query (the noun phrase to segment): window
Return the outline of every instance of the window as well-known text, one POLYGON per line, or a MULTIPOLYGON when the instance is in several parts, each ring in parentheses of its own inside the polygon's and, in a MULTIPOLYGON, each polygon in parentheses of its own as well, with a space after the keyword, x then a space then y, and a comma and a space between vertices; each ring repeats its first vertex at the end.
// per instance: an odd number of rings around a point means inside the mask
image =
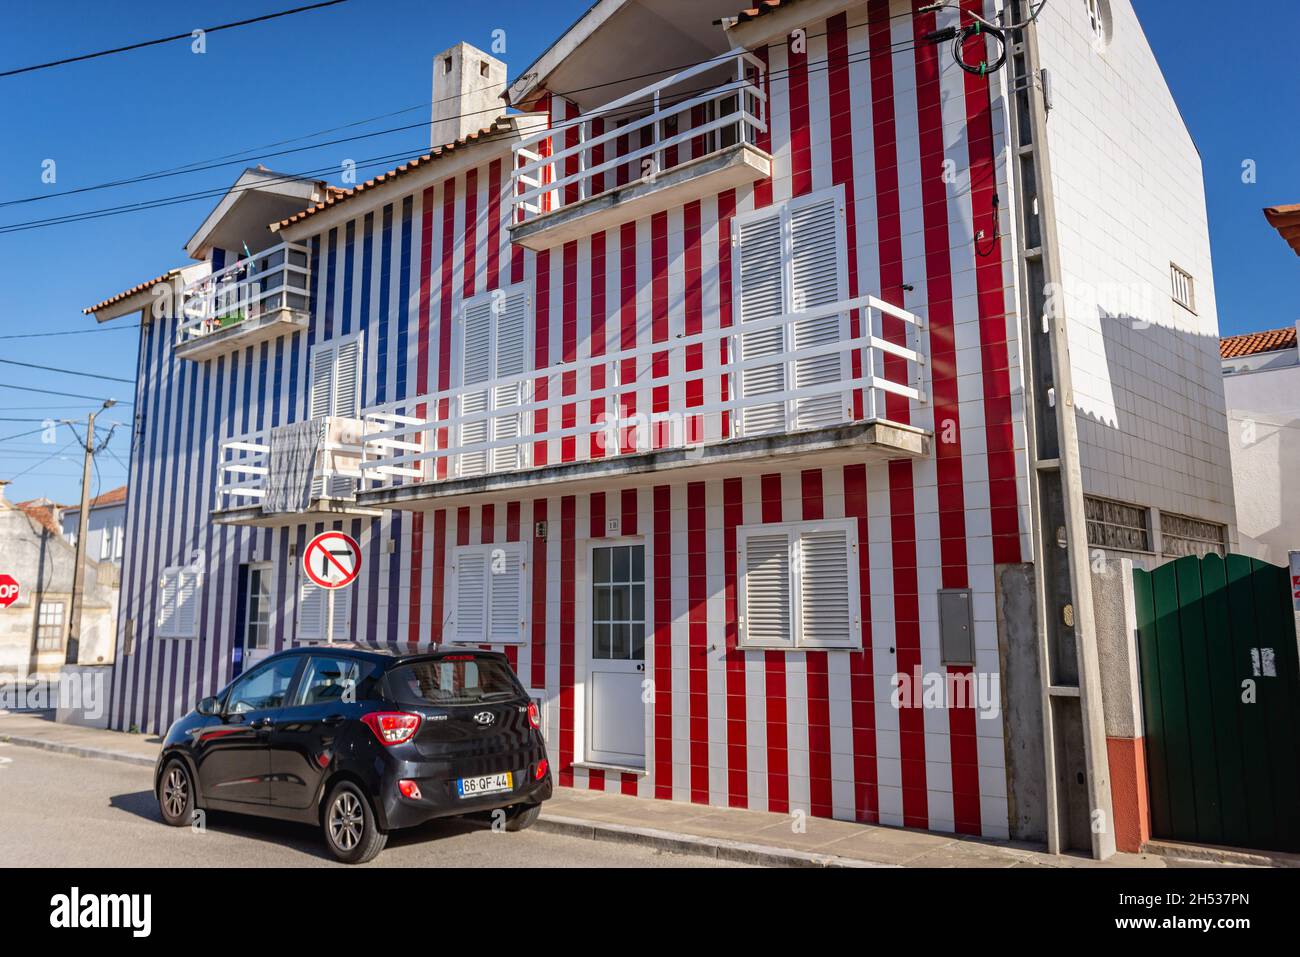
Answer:
POLYGON ((1149 511, 1145 508, 1093 497, 1085 496, 1084 502, 1088 545, 1100 548, 1125 551, 1152 552, 1149 511))
POLYGON ((112 529, 109 527, 105 527, 100 530, 99 551, 99 561, 111 560, 112 556, 113 541, 112 540, 112 529))
POLYGON ((197 635, 199 596, 199 574, 197 569, 186 567, 172 567, 163 570, 159 584, 159 609, 157 623, 157 637, 189 638, 197 635))
POLYGON ((453 641, 485 644, 520 643, 525 640, 524 583, 526 564, 520 543, 459 548, 455 552, 452 565, 455 591, 452 629, 453 641))
POLYGON ((306 706, 356 700, 356 690, 361 674, 360 664, 356 659, 342 658, 330 658, 313 656, 307 665, 295 703, 300 706, 306 706))
POLYGON ((1175 302, 1192 312, 1195 313, 1195 293, 1193 276, 1175 264, 1171 263, 1170 268, 1171 272, 1172 296, 1175 302))
POLYGON ((451 705, 472 705, 494 700, 504 700, 526 696, 507 663, 497 658, 480 657, 466 654, 447 657, 396 667, 385 678, 388 693, 403 704, 446 706, 451 705))
POLYGON ((64 647, 64 614, 65 606, 62 601, 54 601, 42 600, 39 605, 36 647, 38 651, 58 651, 64 647))
POLYGON ((599 660, 643 661, 645 657, 645 545, 598 546, 592 550, 592 619, 593 633, 592 658, 599 660))
POLYGON ((225 710, 227 714, 243 713, 281 708, 285 706, 287 694, 300 660, 298 656, 289 656, 269 662, 240 679, 231 689, 225 710))
POLYGON ((124 549, 124 527, 119 525, 113 529, 113 560, 122 560, 124 549))
MULTIPOLYGON (((313 419, 331 416, 356 419, 360 412, 361 340, 358 334, 314 346, 311 355, 311 384, 309 414, 313 419)), ((329 488, 325 487, 326 477, 317 475, 313 481, 312 496, 317 497, 327 494, 336 497, 348 497, 355 491, 355 479, 346 475, 333 475, 328 478, 329 488)))
POLYGON ((1209 554, 1226 555, 1226 529, 1223 525, 1170 513, 1162 513, 1160 517, 1162 556, 1169 558, 1178 558, 1191 555, 1202 556, 1209 554))
POLYGON ((523 466, 522 446, 513 444, 494 445, 522 435, 523 419, 520 413, 509 414, 509 410, 522 404, 524 396, 524 383, 520 378, 529 367, 529 336, 531 299, 523 284, 471 298, 463 306, 459 349, 461 386, 465 387, 456 400, 462 421, 458 427, 458 447, 465 450, 458 455, 458 475, 465 476, 514 470, 523 466), (502 412, 507 414, 489 416, 488 412, 502 412))
POLYGON ((263 650, 271 647, 272 602, 271 587, 272 578, 271 565, 254 565, 248 567, 247 602, 245 628, 245 647, 250 650, 263 650))
POLYGON ((846 298, 847 268, 842 191, 838 188, 795 199, 773 210, 737 217, 733 222, 733 240, 740 261, 735 280, 741 325, 767 323, 762 329, 737 335, 738 360, 747 363, 759 362, 738 373, 740 397, 749 400, 771 395, 771 401, 748 402, 741 410, 740 425, 744 435, 773 434, 791 429, 823 427, 847 421, 852 405, 849 393, 824 388, 850 379, 847 351, 836 350, 802 358, 787 359, 790 353, 827 346, 850 338, 846 314, 824 309, 846 298), (775 318, 806 311, 810 317, 772 325, 775 318), (760 361, 771 356, 771 364, 760 361))
POLYGON ((856 523, 851 520, 748 526, 737 529, 741 645, 760 648, 858 648, 861 643, 861 617, 858 588, 856 523))
POLYGON ((318 586, 305 577, 300 568, 298 613, 297 618, 297 642, 306 644, 349 640, 353 589, 325 589, 318 586))
POLYGON ((1094 37, 1095 43, 1104 44, 1107 39, 1107 25, 1104 7, 1104 0, 1085 0, 1089 25, 1094 37))

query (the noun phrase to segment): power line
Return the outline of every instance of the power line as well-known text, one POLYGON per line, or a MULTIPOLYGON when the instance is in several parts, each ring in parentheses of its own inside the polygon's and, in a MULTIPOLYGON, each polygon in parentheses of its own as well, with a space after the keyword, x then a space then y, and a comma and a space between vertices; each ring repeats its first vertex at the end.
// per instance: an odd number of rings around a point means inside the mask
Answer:
MULTIPOLYGON (((0 72, 0 78, 7 77, 134 50, 184 39, 193 39, 193 30, 183 33, 135 43, 119 47, 75 56, 0 72)), ((203 33, 212 33, 267 21, 344 3, 348 0, 324 0, 324 1, 279 12, 204 28, 203 33)))
MULTIPOLYGON (((93 396, 39 388, 23 385, 15 385, 7 383, 0 383, 0 388, 5 388, 51 395, 90 400, 96 402, 103 402, 108 400, 103 397, 93 396)), ((114 400, 117 405, 130 406, 134 403, 121 400, 114 400)))
POLYGON ((125 325, 101 326, 93 328, 53 332, 14 334, 0 335, 0 340, 13 340, 88 334, 95 333, 120 331, 126 329, 137 329, 141 326, 137 323, 125 325))
POLYGON ((0 364, 10 365, 60 374, 77 376, 134 385, 136 380, 100 374, 66 369, 44 365, 0 358, 0 364))

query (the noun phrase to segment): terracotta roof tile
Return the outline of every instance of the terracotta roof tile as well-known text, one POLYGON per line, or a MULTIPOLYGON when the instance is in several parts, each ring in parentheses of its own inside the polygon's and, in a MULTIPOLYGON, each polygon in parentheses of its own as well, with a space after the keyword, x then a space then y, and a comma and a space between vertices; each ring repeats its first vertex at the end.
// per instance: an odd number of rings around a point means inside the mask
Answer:
POLYGON ((54 513, 55 506, 42 499, 36 499, 18 503, 14 506, 23 511, 47 531, 56 536, 62 536, 62 529, 55 520, 54 513))
POLYGON ((1236 358, 1265 353, 1297 348, 1297 329, 1293 326, 1285 328, 1245 334, 1223 338, 1220 343, 1221 358, 1226 359, 1236 358))
MULTIPOLYGON (((124 485, 102 494, 93 499, 90 503, 91 508, 120 504, 126 501, 128 487, 124 485)), ((61 505, 62 510, 78 511, 80 503, 61 505)))
POLYGON ((511 120, 503 115, 491 125, 454 142, 440 147, 390 171, 349 189, 330 186, 325 200, 272 225, 272 229, 281 229, 306 219, 362 193, 407 174, 440 158, 445 154, 469 145, 490 134, 507 133, 514 129, 511 120))
POLYGON ((161 275, 137 285, 114 296, 83 310, 83 314, 89 315, 115 303, 123 300, 146 290, 160 283, 168 280, 180 273, 180 269, 173 269, 161 275))
POLYGON ((1279 232, 1283 239, 1287 241, 1293 250, 1300 256, 1300 204, 1294 204, 1267 208, 1263 212, 1269 224, 1279 232))

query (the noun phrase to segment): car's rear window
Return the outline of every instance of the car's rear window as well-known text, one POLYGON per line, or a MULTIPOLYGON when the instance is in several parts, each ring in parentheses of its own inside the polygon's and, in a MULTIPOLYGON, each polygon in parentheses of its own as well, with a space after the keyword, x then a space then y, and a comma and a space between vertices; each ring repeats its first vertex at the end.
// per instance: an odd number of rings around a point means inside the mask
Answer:
POLYGON ((523 693, 507 663, 495 658, 482 658, 470 655, 452 655, 447 657, 401 665, 388 672, 387 683, 390 694, 399 702, 445 705, 476 704, 486 701, 521 697, 523 693))

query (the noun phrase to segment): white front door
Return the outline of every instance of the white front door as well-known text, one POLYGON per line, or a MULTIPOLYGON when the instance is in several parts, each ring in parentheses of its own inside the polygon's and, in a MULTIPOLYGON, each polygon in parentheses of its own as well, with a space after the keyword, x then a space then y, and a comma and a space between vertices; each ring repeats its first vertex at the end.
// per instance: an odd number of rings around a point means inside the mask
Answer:
POLYGON ((645 708, 642 684, 645 678, 646 596, 646 557, 643 543, 593 545, 591 556, 590 612, 591 620, 587 713, 587 759, 594 762, 639 768, 645 765, 645 708))
POLYGON ((244 657, 242 671, 247 672, 261 660, 272 653, 274 644, 272 631, 273 621, 273 605, 272 584, 273 566, 268 563, 249 564, 247 571, 246 615, 244 626, 244 657))

